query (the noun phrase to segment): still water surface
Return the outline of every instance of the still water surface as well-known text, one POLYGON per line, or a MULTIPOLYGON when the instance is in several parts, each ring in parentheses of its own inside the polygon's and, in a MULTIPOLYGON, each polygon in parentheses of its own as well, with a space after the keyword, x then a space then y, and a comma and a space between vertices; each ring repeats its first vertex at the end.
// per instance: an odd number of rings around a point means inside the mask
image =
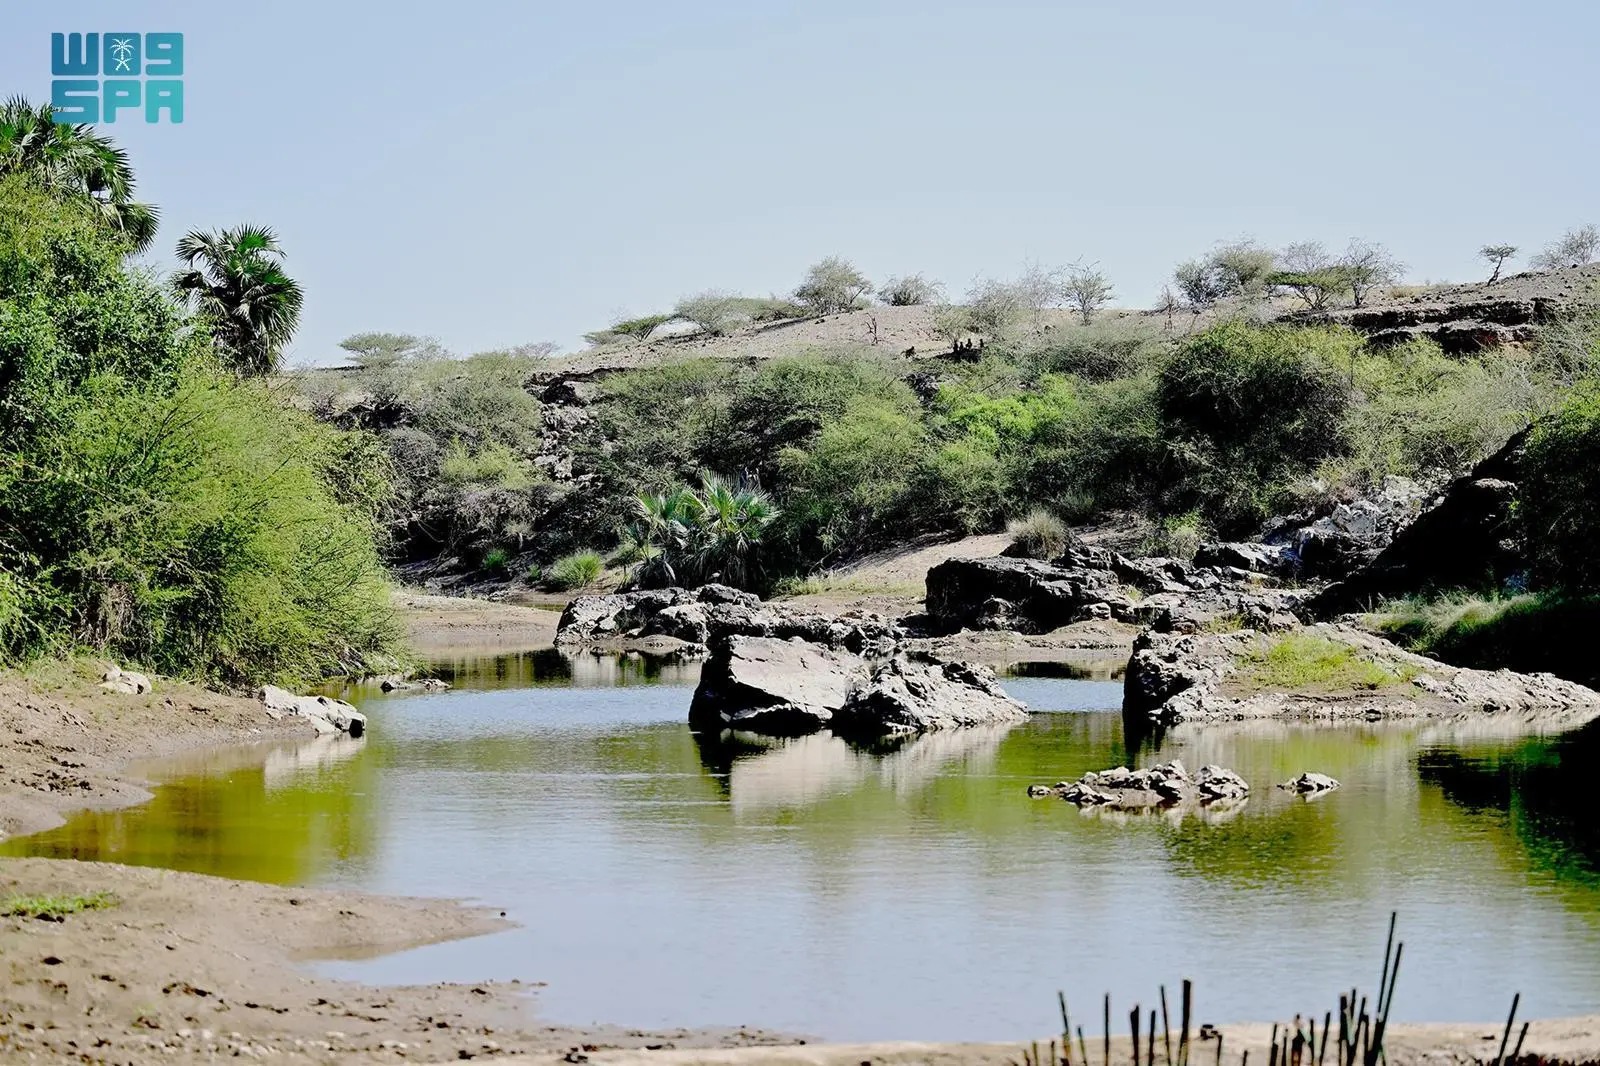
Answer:
POLYGON ((1165 737, 1158 750, 1127 751, 1117 713, 1121 684, 1037 667, 1007 680, 1007 689, 1043 713, 1012 729, 960 731, 866 749, 823 735, 782 742, 701 743, 682 724, 698 667, 540 653, 442 664, 458 686, 442 696, 350 692, 373 719, 369 737, 215 754, 160 769, 166 784, 145 808, 81 816, 58 830, 0 845, 0 851, 144 863, 268 881, 478 899, 506 909, 520 929, 323 970, 371 982, 503 979, 548 980, 539 1002, 550 1018, 659 1026, 747 1023, 841 1039, 1005 1039, 1049 1029, 1057 987, 1086 1009, 1109 989, 1121 1005, 1152 1002, 1156 984, 1194 976, 1201 1021, 1266 1018, 1330 1006, 1341 987, 1375 984, 1388 912, 1398 908, 1407 949, 1394 1013, 1413 1020, 1501 1018, 1515 989, 1537 1016, 1600 1010, 1600 814, 1588 790, 1600 757, 1600 730, 1544 738, 1447 735, 1418 727, 1317 730, 1279 725, 1165 737), (1093 816, 1055 800, 1027 800, 1023 788, 1109 766, 1174 757, 1235 767, 1256 792, 1232 819, 1093 816), (1312 804, 1268 788, 1308 768, 1334 774, 1345 788, 1312 804))

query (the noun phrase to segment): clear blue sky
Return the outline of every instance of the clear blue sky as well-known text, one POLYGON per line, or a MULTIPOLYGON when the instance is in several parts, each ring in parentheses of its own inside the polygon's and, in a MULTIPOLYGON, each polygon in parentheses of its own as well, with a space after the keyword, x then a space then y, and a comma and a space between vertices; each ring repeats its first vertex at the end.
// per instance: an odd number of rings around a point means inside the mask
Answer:
POLYGON ((1480 3, 1475 0, 1160 0, 1053 3, 727 2, 549 3, 491 0, 426 3, 281 0, 270 4, 8 0, 0 29, 0 93, 48 99, 50 32, 179 30, 186 35, 186 121, 181 127, 124 119, 112 129, 133 154, 142 195, 163 207, 162 250, 185 231, 250 221, 274 225, 308 294, 295 362, 329 362, 340 337, 371 328, 433 335, 460 352, 549 338, 570 345, 617 314, 663 310, 682 294, 716 286, 760 295, 791 289, 810 261, 843 253, 873 277, 922 270, 960 294, 977 274, 1007 276, 1026 262, 1100 261, 1126 304, 1148 305, 1176 262, 1239 235, 1276 245, 1299 239, 1384 241, 1419 279, 1467 279, 1483 272, 1474 255, 1484 242, 1511 241, 1530 251, 1569 227, 1600 218, 1592 50, 1600 34, 1600 6, 1583 0, 1480 3))

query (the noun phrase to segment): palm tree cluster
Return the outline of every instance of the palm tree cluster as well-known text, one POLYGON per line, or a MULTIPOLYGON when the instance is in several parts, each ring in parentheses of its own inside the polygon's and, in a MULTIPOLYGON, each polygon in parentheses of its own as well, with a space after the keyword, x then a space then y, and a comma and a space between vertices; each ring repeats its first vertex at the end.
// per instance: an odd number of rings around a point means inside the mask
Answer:
POLYGON ((623 559, 630 565, 630 582, 637 587, 693 586, 713 581, 746 589, 759 575, 759 548, 764 533, 780 512, 761 489, 706 473, 697 488, 684 485, 668 493, 641 493, 633 502, 633 520, 622 529, 623 559))
POLYGON ((154 238, 159 217, 155 206, 134 200, 134 176, 126 152, 90 125, 56 122, 51 104, 34 105, 19 96, 0 104, 0 176, 20 172, 56 195, 80 198, 91 206, 102 224, 124 236, 134 251, 143 251, 154 238))
POLYGON ((296 329, 303 300, 302 289, 282 268, 283 252, 273 231, 269 228, 247 225, 211 232, 190 232, 177 243, 176 254, 186 267, 173 275, 171 283, 175 291, 211 322, 216 346, 237 373, 248 376, 267 374, 276 368, 281 350, 296 329))

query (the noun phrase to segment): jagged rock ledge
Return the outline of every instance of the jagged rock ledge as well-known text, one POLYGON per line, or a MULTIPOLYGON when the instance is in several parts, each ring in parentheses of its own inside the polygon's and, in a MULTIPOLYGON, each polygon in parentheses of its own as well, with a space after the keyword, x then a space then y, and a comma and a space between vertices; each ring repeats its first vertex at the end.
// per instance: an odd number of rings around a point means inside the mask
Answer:
POLYGON ((1028 787, 1028 795, 1035 798, 1055 796, 1082 808, 1102 808, 1121 811, 1143 811, 1187 805, 1235 805, 1249 798, 1250 786, 1234 771, 1212 765, 1203 766, 1191 776, 1180 760, 1172 760, 1153 767, 1135 770, 1123 767, 1085 774, 1075 782, 1061 782, 1052 787, 1037 785, 1028 787))

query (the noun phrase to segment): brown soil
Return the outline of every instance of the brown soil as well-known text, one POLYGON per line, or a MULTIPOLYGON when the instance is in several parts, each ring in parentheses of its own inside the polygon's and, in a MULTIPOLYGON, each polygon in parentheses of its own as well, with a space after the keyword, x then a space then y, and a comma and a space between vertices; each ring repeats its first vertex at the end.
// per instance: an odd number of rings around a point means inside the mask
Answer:
POLYGON ((298 965, 312 959, 359 958, 431 942, 492 932, 509 924, 498 914, 449 901, 400 899, 272 886, 155 869, 39 859, 0 862, 0 909, 15 895, 113 893, 112 906, 65 916, 60 922, 20 917, 0 918, 0 1062, 77 1061, 94 1063, 209 1062, 236 1056, 288 1063, 444 1062, 534 1052, 547 1062, 575 1049, 736 1046, 780 1038, 750 1029, 651 1032, 615 1027, 570 1028, 542 1025, 532 1016, 534 986, 518 982, 375 988, 311 977, 298 965))
POLYGON ((61 824, 68 812, 87 809, 109 809, 142 802, 150 797, 139 777, 127 769, 131 763, 200 747, 315 735, 308 723, 294 718, 272 719, 259 701, 229 696, 158 678, 153 692, 140 696, 110 693, 97 688, 101 664, 85 661, 50 665, 29 678, 15 673, 0 674, 0 837, 35 832, 61 824))
POLYGON ((463 597, 431 595, 413 591, 396 592, 393 601, 413 649, 423 657, 448 653, 509 651, 551 647, 561 611, 568 599, 564 596, 526 597, 515 604, 463 597))

